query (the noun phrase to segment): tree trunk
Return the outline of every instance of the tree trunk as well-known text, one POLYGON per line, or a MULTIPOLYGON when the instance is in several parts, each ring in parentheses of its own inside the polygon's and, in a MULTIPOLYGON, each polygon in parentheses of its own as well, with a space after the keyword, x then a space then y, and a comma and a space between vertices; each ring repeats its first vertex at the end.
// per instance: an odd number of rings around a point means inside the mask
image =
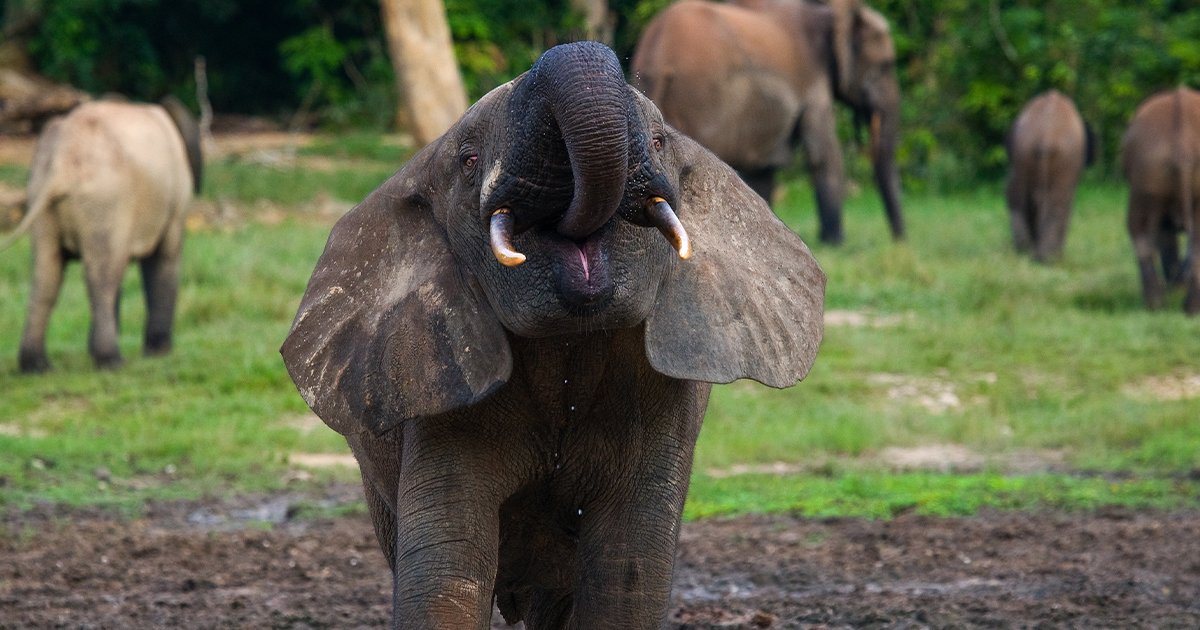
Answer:
POLYGON ((613 45, 615 33, 615 16, 609 11, 607 0, 571 0, 570 4, 574 11, 582 15, 585 21, 584 34, 585 39, 601 42, 609 46, 613 45))
POLYGON ((416 143, 422 147, 442 135, 466 111, 467 101, 464 87, 456 61, 444 7, 442 0, 380 0, 383 23, 387 34, 389 54, 394 66, 401 109, 406 113, 416 143))

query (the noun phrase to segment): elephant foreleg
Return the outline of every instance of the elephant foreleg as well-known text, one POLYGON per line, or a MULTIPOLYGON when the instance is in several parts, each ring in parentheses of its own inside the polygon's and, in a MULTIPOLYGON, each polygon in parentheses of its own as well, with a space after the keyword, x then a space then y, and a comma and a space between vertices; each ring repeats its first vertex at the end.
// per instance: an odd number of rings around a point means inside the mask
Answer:
POLYGON ((835 130, 835 121, 832 98, 829 94, 821 94, 813 99, 801 114, 799 125, 799 134, 802 140, 816 196, 821 241, 832 244, 840 244, 845 239, 842 224, 842 189, 844 178, 843 156, 835 130))
POLYGON ((147 357, 167 354, 172 348, 172 328, 177 298, 179 274, 179 247, 169 247, 165 244, 154 253, 140 261, 140 265, 146 303, 147 315, 144 338, 144 353, 147 357))
POLYGON ((480 461, 462 457, 459 442, 443 434, 430 439, 419 436, 405 440, 397 501, 397 533, 393 599, 394 607, 393 627, 399 630, 486 630, 490 627, 493 592, 498 565, 500 499, 494 495, 488 479, 496 473, 480 461))
MULTIPOLYGON (((586 506, 579 550, 579 576, 574 597, 574 628, 657 630, 663 623, 670 594, 674 554, 683 501, 682 497, 658 496, 659 502, 653 503, 648 496, 634 497, 619 506, 609 506, 606 512, 589 519, 586 506)), ((677 487, 686 492, 686 480, 672 480, 677 487)))
POLYGON ((631 470, 642 471, 637 475, 624 478, 625 472, 616 473, 621 480, 601 493, 607 498, 599 505, 583 504, 581 514, 573 628, 639 630, 656 630, 664 624, 671 590, 672 572, 682 510, 689 480, 694 446, 707 397, 707 386, 673 384, 690 397, 679 399, 668 414, 675 415, 649 424, 656 429, 638 433, 641 459, 630 453, 631 470))
POLYGON ((18 363, 20 371, 24 373, 38 373, 46 371, 50 367, 46 353, 45 340, 49 317, 59 295, 62 283, 65 260, 59 240, 57 223, 50 216, 43 216, 34 227, 31 236, 33 260, 32 286, 27 310, 26 319, 19 350, 18 363))

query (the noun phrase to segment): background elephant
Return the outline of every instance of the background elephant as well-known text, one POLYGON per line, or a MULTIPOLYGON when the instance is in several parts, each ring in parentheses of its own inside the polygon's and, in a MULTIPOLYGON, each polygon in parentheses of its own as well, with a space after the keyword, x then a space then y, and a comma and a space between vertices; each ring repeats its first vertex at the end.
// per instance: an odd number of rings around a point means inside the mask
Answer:
POLYGON ((200 191, 202 164, 198 128, 188 110, 173 97, 160 106, 106 101, 87 103, 49 124, 37 141, 27 189, 28 211, 16 229, 0 246, 1 251, 30 229, 33 257, 33 281, 19 356, 21 372, 40 372, 49 369, 45 348, 46 325, 60 290, 65 262, 80 258, 92 315, 88 348, 99 368, 118 367, 123 361, 117 344, 120 286, 131 258, 140 261, 147 306, 144 353, 154 355, 169 352, 187 205, 193 190, 200 191))
POLYGON ((791 386, 809 371, 821 338, 824 275, 806 247, 725 164, 665 123, 652 103, 625 82, 617 57, 604 45, 584 42, 552 48, 525 74, 482 97, 445 135, 427 147, 335 225, 281 353, 304 399, 325 422, 346 437, 359 462, 377 535, 394 573, 395 628, 488 628, 493 598, 509 623, 524 620, 527 628, 658 628, 665 620, 676 540, 697 435, 712 383, 750 377, 775 387, 791 386))
POLYGON ((1061 257, 1068 228, 1074 194, 1083 170, 1095 160, 1095 138, 1071 100, 1057 90, 1050 90, 1031 99, 1021 111, 1009 132, 1006 142, 1009 164, 1008 184, 1006 192, 1015 248, 1022 252, 1032 251, 1037 261, 1046 262, 1061 257))
POLYGON ((903 239, 905 232, 895 156, 899 133, 899 89, 895 69, 895 50, 886 19, 857 0, 832 0, 825 5, 801 0, 748 0, 732 5, 686 0, 670 6, 649 24, 640 39, 632 61, 634 81, 662 111, 666 121, 704 145, 736 169, 753 189, 770 202, 776 170, 787 163, 796 144, 803 144, 816 194, 821 241, 839 244, 844 238, 841 213, 844 173, 841 149, 835 131, 834 97, 854 108, 856 124, 869 126, 875 176, 894 238, 903 239))
POLYGON ((1162 308, 1165 300, 1163 284, 1155 267, 1154 256, 1156 250, 1160 253, 1164 273, 1168 283, 1184 282, 1188 286, 1183 309, 1190 315, 1200 314, 1200 277, 1195 271, 1195 261, 1200 259, 1200 217, 1197 184, 1200 179, 1200 93, 1184 87, 1149 97, 1139 106, 1123 138, 1122 147, 1122 172, 1131 184, 1127 223, 1134 247, 1142 283, 1145 304, 1152 309, 1162 308), (1178 235, 1181 231, 1187 235, 1187 256, 1181 264, 1178 254, 1178 235))

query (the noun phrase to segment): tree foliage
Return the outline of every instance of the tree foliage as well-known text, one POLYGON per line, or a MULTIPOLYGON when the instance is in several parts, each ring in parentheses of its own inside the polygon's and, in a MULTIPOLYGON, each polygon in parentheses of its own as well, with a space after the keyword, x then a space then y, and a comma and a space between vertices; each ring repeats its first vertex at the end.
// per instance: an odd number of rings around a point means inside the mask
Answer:
POLYGON ((344 125, 381 126, 391 122, 395 110, 391 69, 383 43, 378 6, 376 0, 9 0, 6 19, 11 24, 16 13, 35 14, 35 19, 21 19, 25 32, 5 32, 9 37, 23 37, 35 66, 45 75, 95 93, 119 92, 138 99, 155 100, 170 92, 194 104, 193 62, 196 55, 206 56, 210 99, 217 112, 290 115, 307 97, 327 122, 344 125))
MULTIPOLYGON (((1183 84, 1200 87, 1200 3, 1196 0, 867 0, 891 21, 898 51, 898 70, 904 94, 904 134, 899 158, 908 185, 942 188, 1003 174, 1003 137, 1017 112, 1031 96, 1054 87, 1075 98, 1084 116, 1102 136, 1102 170, 1112 174, 1122 132, 1136 105, 1153 92, 1183 84)), ((170 92, 190 99, 193 56, 201 53, 208 58, 211 100, 218 111, 281 114, 296 110, 307 96, 324 123, 342 126, 384 126, 395 109, 391 69, 385 50, 377 0, 7 0, 10 22, 15 7, 40 16, 27 36, 29 51, 43 73, 94 92, 118 91, 147 100, 170 92)), ((445 0, 456 54, 472 99, 527 69, 545 48, 581 37, 583 17, 572 12, 570 0, 445 0)), ((618 19, 614 47, 626 64, 642 28, 671 0, 609 0, 618 19)))
POLYGON ((957 182, 1000 176, 1006 163, 1002 140, 1020 109, 1033 96, 1053 87, 1071 96, 1101 139, 1101 170, 1113 174, 1121 136, 1137 104, 1155 92, 1181 85, 1200 86, 1200 6, 1193 0, 876 0, 873 4, 892 20, 904 101, 905 136, 900 157, 909 178, 943 188, 957 182))

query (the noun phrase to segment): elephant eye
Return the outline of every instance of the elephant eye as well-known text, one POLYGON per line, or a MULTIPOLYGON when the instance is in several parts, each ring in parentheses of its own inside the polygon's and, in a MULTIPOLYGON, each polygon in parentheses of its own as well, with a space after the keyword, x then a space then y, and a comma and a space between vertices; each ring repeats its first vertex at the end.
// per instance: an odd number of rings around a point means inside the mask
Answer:
POLYGON ((464 170, 469 170, 474 167, 478 160, 478 155, 473 154, 467 156, 463 158, 463 166, 464 170))
POLYGON ((663 140, 662 136, 656 135, 652 139, 654 150, 661 150, 663 146, 663 140))

